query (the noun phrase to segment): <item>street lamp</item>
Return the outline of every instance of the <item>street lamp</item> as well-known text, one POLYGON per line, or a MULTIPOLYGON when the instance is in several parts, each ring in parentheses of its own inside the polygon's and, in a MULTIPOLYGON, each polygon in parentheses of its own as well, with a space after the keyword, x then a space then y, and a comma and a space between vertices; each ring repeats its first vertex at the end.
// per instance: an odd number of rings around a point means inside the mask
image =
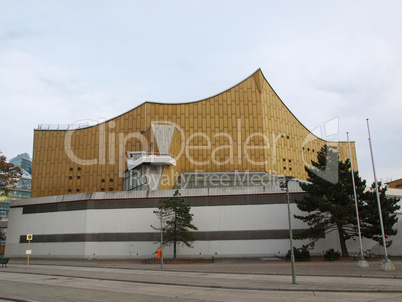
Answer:
POLYGON ((160 211, 160 244, 161 254, 160 258, 161 262, 161 270, 163 270, 163 217, 162 212, 164 208, 162 203, 161 205, 160 203, 159 207, 160 211))
POLYGON ((289 231, 290 243, 291 259, 292 279, 292 283, 294 284, 296 283, 295 266, 295 262, 293 244, 293 238, 291 220, 290 202, 289 197, 289 190, 288 186, 289 182, 290 181, 295 177, 290 176, 286 176, 281 179, 285 182, 280 184, 281 189, 282 188, 286 188, 286 195, 288 210, 289 231))

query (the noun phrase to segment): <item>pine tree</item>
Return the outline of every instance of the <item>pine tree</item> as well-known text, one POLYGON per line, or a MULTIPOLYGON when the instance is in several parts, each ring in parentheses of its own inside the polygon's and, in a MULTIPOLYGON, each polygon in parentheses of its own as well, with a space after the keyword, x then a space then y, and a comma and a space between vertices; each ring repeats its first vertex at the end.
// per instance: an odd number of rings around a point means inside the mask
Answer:
MULTIPOLYGON (((382 233, 381 230, 378 207, 377 197, 375 187, 375 183, 373 183, 370 189, 365 192, 362 196, 363 203, 360 209, 362 219, 361 228, 362 235, 367 238, 370 238, 378 242, 383 247, 382 233)), ((396 211, 398 211, 400 207, 398 204, 400 198, 391 198, 386 196, 387 187, 382 185, 380 181, 378 184, 380 201, 381 205, 383 222, 384 227, 385 239, 389 236, 397 235, 397 231, 392 228, 398 220, 396 216, 396 211)), ((392 245, 392 240, 386 242, 387 246, 392 245)))
MULTIPOLYGON (((190 214, 191 207, 185 203, 184 199, 179 196, 181 196, 178 190, 176 190, 173 196, 163 201, 163 203, 158 210, 153 212, 163 221, 162 231, 163 233, 163 246, 168 246, 173 245, 173 256, 176 260, 177 251, 176 246, 181 243, 184 246, 191 247, 195 239, 194 234, 191 230, 198 230, 198 228, 192 224, 193 214, 190 214)), ((154 229, 160 231, 160 228, 150 226, 154 229)))
MULTIPOLYGON (((348 257, 348 252, 346 242, 349 239, 357 235, 357 223, 352 180, 351 167, 349 159, 344 162, 339 160, 338 154, 329 147, 325 146, 317 153, 317 161, 312 161, 312 167, 304 167, 308 175, 308 183, 300 183, 301 188, 308 193, 302 200, 296 201, 297 206, 300 210, 309 213, 305 216, 295 215, 296 218, 300 219, 309 225, 309 229, 295 236, 296 239, 312 239, 311 245, 327 234, 333 232, 337 232, 339 237, 342 254, 343 257, 348 257), (317 171, 325 171, 326 175, 332 177, 323 179, 317 171), (328 167, 333 167, 332 171, 328 171, 328 167), (329 166, 330 162, 338 164, 329 166), (337 180, 335 183, 327 180, 337 180)), ((354 174, 357 194, 359 195, 363 194, 365 186, 365 180, 363 182, 356 171, 354 174)))

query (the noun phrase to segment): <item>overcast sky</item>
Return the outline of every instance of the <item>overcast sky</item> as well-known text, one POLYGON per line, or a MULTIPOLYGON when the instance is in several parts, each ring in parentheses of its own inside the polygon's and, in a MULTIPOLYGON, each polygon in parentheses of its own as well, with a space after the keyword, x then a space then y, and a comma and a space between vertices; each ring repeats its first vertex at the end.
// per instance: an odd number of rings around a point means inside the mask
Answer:
POLYGON ((346 131, 356 143, 360 175, 370 183, 373 179, 366 121, 369 117, 377 177, 383 180, 402 178, 401 152, 402 110, 402 1, 379 0, 343 1, 251 1, 83 1, 24 1, 0 0, 0 150, 10 159, 18 154, 26 152, 32 156, 33 130, 39 124, 68 124, 83 120, 96 120, 109 119, 128 111, 146 101, 173 103, 196 101, 215 95, 235 85, 260 68, 271 85, 290 110, 308 129, 313 130, 334 119, 339 120, 339 132, 330 139, 346 140, 346 131))

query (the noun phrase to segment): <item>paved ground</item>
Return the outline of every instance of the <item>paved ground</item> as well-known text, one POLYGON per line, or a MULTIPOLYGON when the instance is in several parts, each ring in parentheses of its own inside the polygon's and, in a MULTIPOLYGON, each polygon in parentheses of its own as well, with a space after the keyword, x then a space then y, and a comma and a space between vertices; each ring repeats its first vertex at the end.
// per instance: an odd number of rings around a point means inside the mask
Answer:
POLYGON ((218 259, 213 263, 187 264, 165 264, 162 272, 159 264, 143 264, 139 261, 71 260, 31 259, 29 269, 26 268, 26 259, 11 259, 7 268, 0 268, 0 297, 37 301, 278 301, 302 300, 313 301, 402 301, 402 261, 393 261, 396 271, 381 271, 381 261, 369 262, 370 268, 359 268, 354 261, 327 262, 319 261, 296 263, 297 284, 292 284, 290 263, 283 261, 264 261, 260 259, 218 259))
MULTIPOLYGON (((164 264, 164 270, 171 271, 204 272, 214 273, 259 274, 284 274, 282 275, 291 274, 291 269, 290 262, 284 261, 265 261, 258 258, 237 258, 233 259, 217 258, 214 263, 184 264, 164 264)), ((296 262, 296 271, 297 275, 325 276, 340 276, 373 277, 402 278, 402 260, 393 260, 392 262, 397 270, 393 271, 381 271, 381 260, 368 262, 370 266, 365 268, 358 268, 357 261, 349 260, 332 262, 324 261, 296 262)), ((142 264, 141 260, 108 260, 62 259, 30 259, 31 266, 40 264, 45 265, 79 266, 92 267, 117 268, 145 270, 160 270, 160 264, 142 264)), ((26 258, 10 259, 9 268, 16 264, 26 265, 26 258)))

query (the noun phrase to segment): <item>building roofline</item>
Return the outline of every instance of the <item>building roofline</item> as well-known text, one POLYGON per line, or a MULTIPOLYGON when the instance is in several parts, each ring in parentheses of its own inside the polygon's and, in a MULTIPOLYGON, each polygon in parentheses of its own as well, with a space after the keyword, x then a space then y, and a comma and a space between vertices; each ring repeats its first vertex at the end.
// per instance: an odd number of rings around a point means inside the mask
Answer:
POLYGON ((385 183, 386 184, 395 183, 393 182, 401 181, 402 179, 402 178, 398 178, 400 179, 393 180, 385 183))
MULTIPOLYGON (((260 67, 257 70, 250 75, 231 87, 211 96, 195 101, 172 103, 154 102, 150 101, 146 101, 131 109, 125 112, 114 117, 97 124, 84 127, 80 128, 64 129, 34 129, 34 131, 64 131, 73 130, 78 131, 80 130, 98 126, 107 123, 139 108, 147 104, 168 105, 181 105, 197 103, 205 101, 211 99, 229 91, 233 89, 254 76, 255 74, 260 73, 265 81, 269 86, 274 93, 278 98, 282 104, 292 115, 302 127, 318 139, 324 142, 328 141, 317 136, 304 125, 295 115, 284 102, 280 97, 266 78, 260 67)), ((347 142, 345 141, 336 141, 339 142, 347 142)), ((353 143, 353 141, 350 142, 353 143)))
MULTIPOLYGON (((172 197, 176 190, 172 190, 140 191, 125 191, 103 192, 94 192, 73 194, 39 197, 27 199, 15 200, 10 200, 10 207, 12 208, 32 205, 68 202, 77 202, 89 200, 117 200, 128 199, 132 200, 139 199, 157 199, 172 197)), ((182 189, 178 190, 180 193, 182 198, 205 197, 224 196, 239 196, 262 195, 268 195, 287 194, 278 186, 253 186, 251 187, 236 187, 214 188, 188 189, 182 189)), ((296 194, 304 192, 295 181, 295 185, 289 186, 289 193, 296 194)))

